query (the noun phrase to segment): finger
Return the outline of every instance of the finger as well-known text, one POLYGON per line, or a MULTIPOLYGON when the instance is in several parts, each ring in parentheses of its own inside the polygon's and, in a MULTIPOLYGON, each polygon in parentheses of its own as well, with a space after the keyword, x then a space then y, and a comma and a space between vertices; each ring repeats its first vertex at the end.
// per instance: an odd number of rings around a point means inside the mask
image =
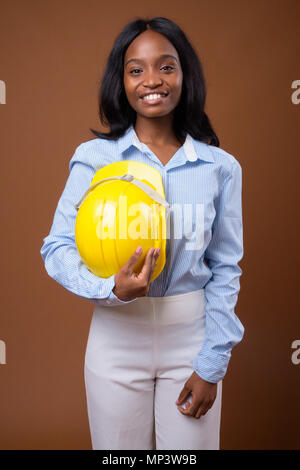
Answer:
POLYGON ((155 248, 152 254, 151 267, 151 268, 148 279, 148 285, 150 284, 155 268, 157 264, 156 261, 158 256, 157 251, 155 248))
POLYGON ((143 251, 142 247, 139 246, 135 252, 134 252, 125 265, 129 272, 133 273, 134 268, 138 262, 141 256, 143 251))
POLYGON ((205 415, 209 409, 209 407, 200 406, 195 416, 196 419, 199 419, 200 417, 205 415))
POLYGON ((177 405, 181 405, 188 397, 190 393, 190 390, 184 387, 179 396, 177 401, 176 402, 177 405))
POLYGON ((182 406, 178 406, 179 410, 182 411, 187 411, 189 408, 191 404, 188 400, 184 402, 182 406))
POLYGON ((156 252, 156 249, 153 253, 152 260, 152 266, 150 274, 149 273, 148 283, 150 283, 155 269, 157 265, 157 259, 159 255, 160 254, 156 252))
POLYGON ((201 406, 196 414, 196 418, 198 414, 199 415, 205 415, 209 409, 213 406, 214 400, 212 400, 208 403, 204 403, 203 402, 202 407, 201 406))
POLYGON ((199 408, 199 402, 194 398, 192 398, 192 402, 187 405, 185 410, 183 407, 179 407, 180 411, 184 414, 192 416, 195 416, 199 408))
POLYGON ((152 264, 153 254, 155 250, 153 247, 148 250, 144 263, 144 264, 140 272, 139 277, 141 279, 146 279, 148 283, 149 276, 151 272, 152 266, 152 264))

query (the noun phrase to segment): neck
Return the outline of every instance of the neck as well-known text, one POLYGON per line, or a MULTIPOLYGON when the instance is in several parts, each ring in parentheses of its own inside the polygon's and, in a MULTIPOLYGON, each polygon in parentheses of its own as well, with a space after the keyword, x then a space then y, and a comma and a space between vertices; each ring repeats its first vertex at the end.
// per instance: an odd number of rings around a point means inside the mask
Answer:
POLYGON ((137 135, 140 141, 146 144, 165 145, 176 142, 177 144, 178 140, 174 133, 173 128, 173 122, 169 115, 151 119, 141 116, 137 116, 136 122, 134 128, 137 135))

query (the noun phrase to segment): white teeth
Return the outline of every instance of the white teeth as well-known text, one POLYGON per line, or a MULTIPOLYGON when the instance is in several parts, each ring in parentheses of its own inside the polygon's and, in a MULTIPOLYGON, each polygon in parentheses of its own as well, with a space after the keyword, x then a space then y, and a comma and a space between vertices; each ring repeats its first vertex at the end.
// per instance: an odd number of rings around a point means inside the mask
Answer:
POLYGON ((142 98, 145 100, 152 100, 160 98, 163 95, 157 94, 149 94, 151 95, 147 95, 142 98))

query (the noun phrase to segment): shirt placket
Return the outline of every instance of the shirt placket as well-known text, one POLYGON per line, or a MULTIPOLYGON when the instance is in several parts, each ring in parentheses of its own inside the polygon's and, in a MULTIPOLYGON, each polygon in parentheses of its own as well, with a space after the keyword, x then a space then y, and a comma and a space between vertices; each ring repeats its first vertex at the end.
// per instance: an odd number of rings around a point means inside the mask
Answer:
MULTIPOLYGON (((168 171, 173 168, 179 166, 183 165, 185 163, 182 158, 175 160, 170 161, 171 166, 167 169, 168 163, 165 167, 151 150, 150 148, 143 143, 139 143, 139 148, 143 155, 149 158, 159 166, 159 170, 161 174, 165 195, 166 201, 169 201, 168 171)), ((164 297, 168 280, 168 271, 171 246, 171 240, 170 240, 172 229, 171 225, 172 223, 172 214, 170 211, 170 220, 169 222, 170 230, 166 232, 165 260, 165 264, 160 276, 161 289, 160 290, 160 296, 164 297)))
MULTIPOLYGON (((167 230, 166 235, 166 242, 165 255, 166 259, 164 268, 162 272, 161 287, 161 295, 163 298, 166 289, 168 270, 168 265, 170 250, 170 232, 169 234, 167 230)), ((164 168, 162 168, 162 177, 165 194, 165 197, 167 201, 169 200, 169 196, 168 191, 169 193, 168 180, 168 170, 164 168)), ((171 216, 171 211, 170 213, 170 218, 171 216)), ((171 226, 171 222, 170 220, 170 224, 171 226)))

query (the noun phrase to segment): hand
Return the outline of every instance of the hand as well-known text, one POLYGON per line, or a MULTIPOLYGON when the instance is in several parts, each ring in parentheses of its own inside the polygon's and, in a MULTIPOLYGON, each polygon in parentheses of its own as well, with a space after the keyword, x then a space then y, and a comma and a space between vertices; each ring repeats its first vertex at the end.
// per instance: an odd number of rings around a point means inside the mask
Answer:
POLYGON ((190 393, 192 394, 192 402, 186 402, 186 406, 185 410, 182 406, 178 406, 179 411, 183 414, 191 416, 199 419, 201 415, 205 415, 207 411, 211 408, 216 398, 217 394, 217 383, 212 383, 208 382, 203 379, 194 371, 190 378, 186 382, 179 396, 178 400, 176 404, 181 405, 186 400, 190 393))
POLYGON ((119 271, 115 276, 115 286, 112 290, 115 295, 121 300, 127 301, 137 297, 141 297, 147 295, 150 287, 150 283, 156 264, 159 254, 160 249, 149 248, 142 268, 138 276, 134 271, 134 267, 138 262, 142 253, 142 249, 139 254, 135 251, 128 261, 119 271))

